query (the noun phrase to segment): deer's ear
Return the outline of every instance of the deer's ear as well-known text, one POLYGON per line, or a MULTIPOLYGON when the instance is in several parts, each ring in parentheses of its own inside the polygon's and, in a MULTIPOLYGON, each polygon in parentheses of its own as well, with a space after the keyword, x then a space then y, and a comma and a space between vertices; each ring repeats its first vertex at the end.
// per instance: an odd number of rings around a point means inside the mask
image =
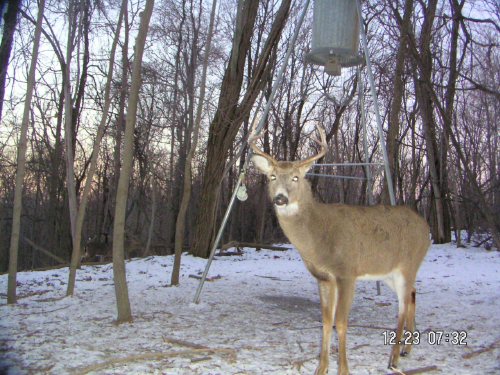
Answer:
POLYGON ((252 162, 259 171, 265 174, 269 174, 273 168, 273 166, 271 162, 267 159, 259 155, 253 155, 251 160, 252 162))

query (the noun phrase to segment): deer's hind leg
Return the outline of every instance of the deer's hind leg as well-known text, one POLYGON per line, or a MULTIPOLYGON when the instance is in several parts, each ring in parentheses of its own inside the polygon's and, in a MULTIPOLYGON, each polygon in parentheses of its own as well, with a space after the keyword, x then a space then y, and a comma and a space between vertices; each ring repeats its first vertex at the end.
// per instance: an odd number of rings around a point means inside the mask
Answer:
MULTIPOLYGON (((412 339, 415 331, 415 324, 416 302, 416 289, 412 286, 410 293, 410 297, 408 303, 406 319, 406 330, 411 333, 412 337, 410 338, 412 339)), ((411 351, 412 347, 410 339, 403 348, 401 352, 401 356, 407 356, 411 351)))
MULTIPOLYGON (((396 368, 398 364, 400 356, 400 343, 403 339, 405 324, 410 315, 414 317, 415 310, 413 303, 413 308, 410 308, 413 289, 413 281, 405 277, 400 273, 398 273, 393 276, 392 285, 393 285, 398 297, 398 322, 396 332, 395 343, 392 348, 388 368, 396 368)), ((413 329, 413 324, 409 328, 413 329)))
POLYGON ((335 279, 330 280, 319 280, 319 291, 321 306, 323 326, 322 335, 322 343, 319 364, 315 372, 316 375, 325 375, 328 371, 330 347, 333 323, 335 314, 337 299, 337 287, 335 279))

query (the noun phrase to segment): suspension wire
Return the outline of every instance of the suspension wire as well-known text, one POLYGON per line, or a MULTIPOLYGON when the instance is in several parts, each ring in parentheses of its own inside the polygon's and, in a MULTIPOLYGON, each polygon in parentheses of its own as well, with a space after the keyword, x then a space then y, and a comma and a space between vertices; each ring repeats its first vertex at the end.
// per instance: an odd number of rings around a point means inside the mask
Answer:
POLYGON ((349 163, 327 163, 315 164, 312 166, 317 167, 343 167, 362 166, 381 166, 385 164, 383 163, 367 162, 357 163, 355 162, 351 163, 347 162, 349 163))
MULTIPOLYGON (((244 181, 246 172, 248 168, 250 158, 252 154, 251 148, 249 148, 246 160, 239 176, 236 186, 235 186, 227 208, 215 239, 204 271, 201 277, 194 299, 194 303, 199 303, 200 299, 200 295, 218 245, 220 241, 236 198, 238 190, 244 181)), ((258 136, 265 124, 270 110, 271 105, 278 90, 281 85, 289 58, 294 48, 301 27, 309 6, 310 0, 306 0, 304 6, 302 13, 296 25, 294 33, 290 42, 282 65, 279 71, 277 78, 272 87, 271 93, 259 123, 254 130, 254 134, 258 136)))
POLYGON ((313 176, 329 178, 347 179, 356 180, 367 180, 367 178, 365 177, 352 176, 334 175, 325 174, 315 173, 306 173, 307 176, 313 176))

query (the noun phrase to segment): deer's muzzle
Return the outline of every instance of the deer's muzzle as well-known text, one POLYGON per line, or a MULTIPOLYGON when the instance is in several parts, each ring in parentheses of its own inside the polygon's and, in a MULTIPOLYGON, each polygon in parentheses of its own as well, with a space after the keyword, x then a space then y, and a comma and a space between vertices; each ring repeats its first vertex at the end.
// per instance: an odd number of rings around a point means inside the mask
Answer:
POLYGON ((281 194, 279 194, 273 198, 273 203, 278 206, 282 206, 288 204, 288 199, 285 195, 281 194))

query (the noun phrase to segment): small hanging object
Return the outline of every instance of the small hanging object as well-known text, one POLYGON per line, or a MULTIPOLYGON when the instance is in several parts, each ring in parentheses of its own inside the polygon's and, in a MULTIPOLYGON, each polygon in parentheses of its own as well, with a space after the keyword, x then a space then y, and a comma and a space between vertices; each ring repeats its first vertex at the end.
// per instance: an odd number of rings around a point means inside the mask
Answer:
POLYGON ((358 54, 359 32, 359 21, 356 8, 356 2, 351 0, 314 0, 313 24, 311 52, 306 57, 306 61, 314 64, 324 66, 325 72, 331 75, 337 76, 341 74, 341 68, 359 65, 364 59, 358 54))
POLYGON ((238 200, 242 201, 246 201, 248 199, 248 195, 246 185, 242 184, 241 184, 239 188, 238 187, 237 196, 238 200))

